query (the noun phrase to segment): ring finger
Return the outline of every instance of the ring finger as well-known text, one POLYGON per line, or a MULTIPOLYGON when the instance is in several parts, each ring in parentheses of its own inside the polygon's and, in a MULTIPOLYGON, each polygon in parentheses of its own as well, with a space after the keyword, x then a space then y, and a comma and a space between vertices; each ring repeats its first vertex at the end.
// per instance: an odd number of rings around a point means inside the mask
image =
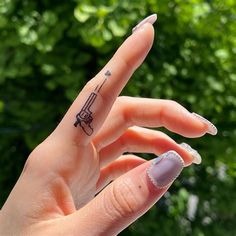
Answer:
POLYGON ((200 162, 199 158, 201 157, 195 151, 190 149, 190 147, 186 149, 186 145, 182 145, 178 144, 172 139, 167 135, 162 132, 148 129, 139 127, 134 127, 127 129, 127 131, 111 144, 101 150, 99 153, 100 166, 103 167, 107 165, 124 153, 126 152, 143 153, 152 153, 156 155, 159 155, 170 150, 176 151, 183 158, 185 165, 189 165, 193 162, 198 163, 200 162))

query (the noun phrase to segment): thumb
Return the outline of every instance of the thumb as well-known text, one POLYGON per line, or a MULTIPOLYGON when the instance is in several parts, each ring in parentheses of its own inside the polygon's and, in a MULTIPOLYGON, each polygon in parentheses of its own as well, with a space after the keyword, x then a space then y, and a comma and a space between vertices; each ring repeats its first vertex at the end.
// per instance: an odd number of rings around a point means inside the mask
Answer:
POLYGON ((147 162, 131 170, 117 179, 109 185, 86 206, 75 213, 69 216, 68 222, 73 232, 76 232, 75 235, 116 235, 148 210, 154 203, 160 199, 183 169, 184 163, 181 157, 174 151, 170 151, 149 162, 147 162))

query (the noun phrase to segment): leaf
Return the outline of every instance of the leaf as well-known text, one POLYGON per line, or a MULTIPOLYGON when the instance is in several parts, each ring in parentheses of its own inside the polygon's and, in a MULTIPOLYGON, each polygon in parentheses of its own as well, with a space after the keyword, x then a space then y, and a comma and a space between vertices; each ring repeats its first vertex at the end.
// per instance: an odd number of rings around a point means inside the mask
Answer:
POLYGON ((87 12, 83 12, 80 6, 77 6, 74 10, 74 15, 77 20, 82 23, 86 22, 89 18, 90 16, 91 15, 87 12))
POLYGON ((115 20, 111 20, 108 22, 108 26, 109 28, 112 32, 114 36, 121 37, 125 35, 126 31, 127 30, 123 27, 119 26, 115 20))
POLYGON ((100 18, 104 18, 115 9, 113 7, 101 6, 97 9, 97 13, 96 13, 99 19, 100 18))

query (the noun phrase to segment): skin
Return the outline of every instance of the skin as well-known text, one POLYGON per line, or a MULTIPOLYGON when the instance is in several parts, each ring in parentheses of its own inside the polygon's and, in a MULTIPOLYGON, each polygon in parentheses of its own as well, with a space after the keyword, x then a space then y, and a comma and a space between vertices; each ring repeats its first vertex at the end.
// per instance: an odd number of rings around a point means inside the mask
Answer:
POLYGON ((146 171, 151 162, 134 155, 123 155, 124 152, 140 152, 153 153, 158 155, 169 150, 174 150, 180 154, 187 166, 192 163, 192 156, 172 139, 160 131, 155 131, 148 128, 164 126, 171 131, 187 137, 199 137, 207 133, 207 125, 202 122, 177 103, 173 101, 154 99, 123 97, 118 97, 121 91, 133 73, 141 64, 148 53, 153 43, 154 33, 152 25, 147 23, 144 27, 128 37, 105 67, 91 80, 84 87, 69 109, 60 123, 49 137, 36 147, 28 158, 21 175, 3 207, 0 212, 0 235, 116 235, 148 210, 166 192, 168 188, 157 189, 148 178, 146 171), (75 117, 95 87, 104 81, 104 74, 108 69, 112 74, 101 89, 91 109, 93 118, 92 125, 94 129, 93 135, 89 136, 79 127, 74 127, 75 117), (115 180, 111 184, 107 185, 111 180, 115 180), (101 193, 95 195, 102 189, 101 193))

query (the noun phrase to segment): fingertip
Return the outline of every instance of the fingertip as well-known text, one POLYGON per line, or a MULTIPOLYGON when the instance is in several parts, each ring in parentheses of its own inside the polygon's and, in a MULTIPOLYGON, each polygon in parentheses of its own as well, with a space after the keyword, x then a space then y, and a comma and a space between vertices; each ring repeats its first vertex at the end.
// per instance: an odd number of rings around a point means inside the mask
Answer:
POLYGON ((155 14, 152 14, 145 18, 140 22, 132 29, 132 33, 134 33, 141 29, 143 26, 144 25, 147 23, 149 23, 153 25, 156 21, 157 19, 157 14, 153 13, 155 14))
POLYGON ((152 45, 154 38, 154 28, 152 24, 150 23, 145 23, 139 30, 134 32, 130 37, 137 38, 136 40, 140 40, 144 43, 147 43, 147 45, 151 44, 152 45))
POLYGON ((115 60, 115 61, 119 61, 122 57, 122 60, 129 66, 127 67, 133 70, 133 71, 139 67, 147 55, 151 48, 153 44, 154 38, 154 29, 151 23, 146 23, 143 27, 136 32, 130 35, 120 47, 114 56, 115 60))
POLYGON ((201 121, 197 119, 186 109, 181 105, 174 101, 168 100, 163 100, 162 103, 162 108, 159 117, 160 122, 161 120, 161 125, 165 127, 171 131, 182 135, 189 138, 195 138, 203 136, 206 132, 206 126, 201 121))
POLYGON ((198 138, 204 136, 207 132, 207 128, 202 122, 198 122, 200 121, 194 119, 194 120, 191 121, 191 130, 190 128, 187 135, 184 135, 189 138, 198 138))
POLYGON ((217 134, 217 130, 215 126, 211 124, 207 124, 207 123, 198 118, 194 117, 191 114, 191 126, 192 128, 190 133, 190 128, 188 134, 186 135, 185 136, 189 138, 198 138, 204 136, 205 134, 209 134, 213 135, 213 136, 217 134))
MULTIPOLYGON (((126 39, 120 46, 112 58, 104 68, 110 68, 111 71, 113 71, 113 77, 121 77, 121 76, 127 79, 126 75, 130 75, 127 77, 129 78, 134 71, 141 65, 151 48, 154 40, 154 29, 151 23, 146 23, 143 27, 136 32, 132 34, 128 37, 126 39)), ((99 77, 101 72, 99 72, 97 76, 99 77)))
POLYGON ((204 126, 206 130, 206 133, 208 133, 214 136, 215 135, 216 135, 218 131, 215 125, 208 120, 204 117, 198 114, 193 112, 192 114, 196 120, 200 121, 204 126))

